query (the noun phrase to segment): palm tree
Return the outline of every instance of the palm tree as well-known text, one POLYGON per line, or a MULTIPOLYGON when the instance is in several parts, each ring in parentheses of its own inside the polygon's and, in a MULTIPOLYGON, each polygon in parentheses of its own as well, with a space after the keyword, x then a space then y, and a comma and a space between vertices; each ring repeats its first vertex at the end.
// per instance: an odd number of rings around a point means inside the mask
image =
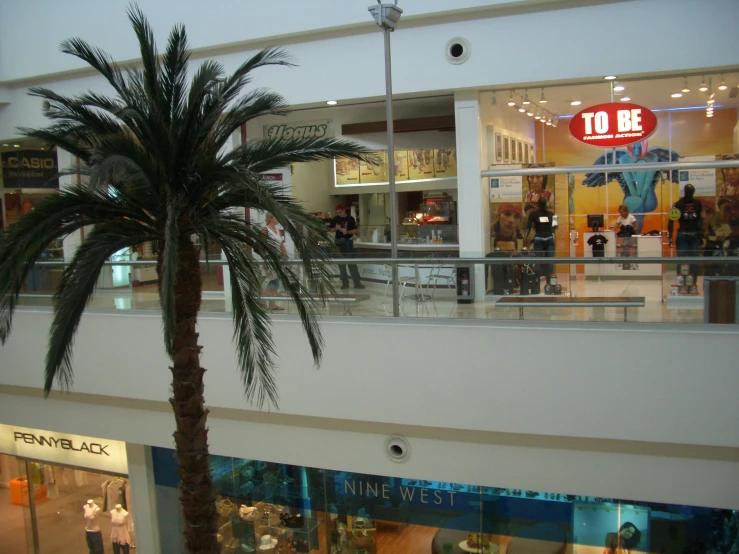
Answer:
POLYGON ((203 379, 197 330, 202 288, 199 253, 190 237, 214 241, 225 255, 230 270, 235 345, 246 396, 261 406, 265 401, 277 405, 270 319, 260 300, 262 267, 250 253, 255 249, 277 275, 297 308, 316 364, 320 363, 323 341, 316 317, 315 299, 330 289, 319 239, 328 239, 327 230, 282 188, 265 182, 260 174, 294 163, 343 156, 371 160, 370 153, 345 140, 307 138, 248 142, 229 152, 223 150, 232 135, 246 122, 262 115, 287 113, 283 97, 261 89, 241 94, 257 67, 292 64, 281 49, 263 49, 228 76, 216 61, 203 61, 190 80, 187 71, 190 56, 184 26, 173 27, 163 57, 158 54, 151 27, 142 12, 134 5, 127 12, 141 48, 142 67, 122 69, 104 52, 77 38, 62 42, 61 50, 86 62, 103 77, 116 93, 111 97, 92 92, 67 97, 36 86, 29 93, 45 100, 45 114, 53 123, 42 129, 20 129, 23 134, 70 152, 81 161, 65 173, 85 175, 84 183, 66 189, 42 202, 6 233, 0 251, 0 339, 4 344, 11 330, 12 318, 25 276, 51 242, 87 226, 94 226, 65 269, 54 298, 54 311, 46 360, 44 390, 47 397, 55 382, 63 389, 72 386, 72 346, 76 330, 106 260, 118 250, 160 240, 157 270, 165 349, 172 361, 172 405, 176 422, 175 443, 185 524, 185 549, 191 553, 218 553, 215 489, 210 475, 203 379), (269 211, 275 215, 293 241, 303 271, 317 279, 318 292, 311 295, 302 285, 296 268, 282 263, 279 248, 263 233, 233 211, 238 207, 269 211))

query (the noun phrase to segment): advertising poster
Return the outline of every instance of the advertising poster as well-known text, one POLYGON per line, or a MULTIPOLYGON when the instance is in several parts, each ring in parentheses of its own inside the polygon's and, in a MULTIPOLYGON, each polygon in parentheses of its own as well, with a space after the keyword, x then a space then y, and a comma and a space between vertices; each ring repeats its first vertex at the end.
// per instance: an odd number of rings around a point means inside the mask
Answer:
POLYGON ((434 177, 434 150, 429 149, 408 150, 409 176, 410 180, 430 179, 434 177))
POLYGON ((336 185, 355 185, 359 184, 359 168, 360 164, 359 160, 348 158, 340 157, 335 160, 336 185))
POLYGON ((515 202, 494 202, 490 204, 491 230, 491 249, 495 248, 496 242, 511 241, 516 241, 516 250, 521 246, 520 242, 524 237, 525 225, 526 221, 524 215, 523 206, 520 200, 515 202))
POLYGON ((522 194, 522 177, 495 177, 489 179, 490 191, 490 201, 495 202, 508 201, 521 202, 522 194))
POLYGON ((436 178, 456 177, 457 173, 456 153, 456 149, 438 149, 434 151, 434 174, 436 178))
MULTIPOLYGON (((715 180, 716 184, 715 195, 721 197, 735 197, 739 196, 739 168, 728 168, 724 169, 719 169, 715 170, 715 180)), ((715 156, 719 160, 739 160, 739 154, 732 153, 715 156)))
MULTIPOLYGON (((679 172, 679 186, 680 196, 684 195, 683 191, 686 184, 691 183, 695 188, 695 195, 701 197, 709 197, 715 195, 716 187, 716 170, 712 169, 698 169, 696 170, 683 170, 679 172)), ((680 161, 692 162, 707 161, 714 161, 716 156, 694 156, 692 157, 683 157, 680 161)))
POLYGON ((409 181, 408 166, 408 151, 394 151, 394 161, 393 165, 394 169, 394 173, 396 182, 401 181, 409 181))
MULTIPOLYGON (((536 210, 538 202, 541 197, 546 198, 548 208, 553 211, 555 206, 554 175, 531 175, 524 178, 523 189, 524 195, 523 199, 525 206, 525 210, 527 213, 531 210, 536 210)), ((522 166, 525 168, 554 167, 553 161, 545 164, 526 164, 522 166)))
POLYGON ((387 182, 386 164, 387 158, 387 152, 376 152, 378 159, 378 163, 368 163, 361 160, 359 164, 360 184, 377 183, 387 182))

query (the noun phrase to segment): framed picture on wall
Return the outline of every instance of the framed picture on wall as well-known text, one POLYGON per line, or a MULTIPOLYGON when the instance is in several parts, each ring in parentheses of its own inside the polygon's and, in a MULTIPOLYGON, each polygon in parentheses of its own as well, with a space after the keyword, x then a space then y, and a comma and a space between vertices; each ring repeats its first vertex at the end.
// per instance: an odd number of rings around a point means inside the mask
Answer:
POLYGON ((515 138, 511 137, 511 148, 510 163, 515 163, 518 161, 517 154, 517 143, 515 138))
POLYGON ((507 136, 503 136, 503 155, 502 162, 506 164, 511 162, 510 151, 510 138, 507 136))
POLYGON ((503 138, 501 133, 495 133, 495 163, 503 163, 503 138))
POLYGON ((523 141, 519 139, 518 141, 517 139, 517 159, 518 163, 523 163, 524 159, 523 154, 523 141))
POLYGON ((523 163, 528 164, 530 164, 528 143, 524 143, 523 146, 523 163))
POLYGON ((530 156, 530 163, 535 163, 535 148, 533 143, 531 143, 527 146, 529 146, 530 156))

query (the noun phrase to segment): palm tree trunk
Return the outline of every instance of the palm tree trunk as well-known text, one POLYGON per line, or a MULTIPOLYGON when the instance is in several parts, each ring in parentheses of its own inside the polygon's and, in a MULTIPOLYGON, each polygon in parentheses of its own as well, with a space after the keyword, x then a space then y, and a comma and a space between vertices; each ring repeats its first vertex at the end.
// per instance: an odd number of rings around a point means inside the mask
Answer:
POLYGON ((175 291, 176 330, 174 338, 172 397, 170 401, 175 414, 176 424, 175 440, 179 474, 181 479, 180 491, 185 523, 185 547, 188 554, 216 554, 221 551, 217 539, 217 514, 215 508, 215 489, 210 472, 206 422, 208 410, 204 408, 204 368, 200 366, 199 354, 201 347, 197 344, 199 335, 196 331, 197 316, 200 308, 202 284, 198 252, 188 237, 181 237, 178 246, 178 264, 175 291))

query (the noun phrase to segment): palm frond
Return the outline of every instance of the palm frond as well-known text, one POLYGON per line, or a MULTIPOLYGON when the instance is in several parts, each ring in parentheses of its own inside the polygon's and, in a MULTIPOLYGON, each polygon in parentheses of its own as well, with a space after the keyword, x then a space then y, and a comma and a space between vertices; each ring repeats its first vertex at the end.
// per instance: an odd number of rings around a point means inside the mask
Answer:
POLYGON ((159 79, 159 63, 157 50, 153 32, 147 19, 140 8, 135 4, 129 6, 127 12, 129 20, 138 39, 143 67, 142 76, 143 89, 149 101, 151 109, 155 112, 157 116, 162 116, 163 100, 159 79))
POLYGON ((165 115, 166 123, 171 126, 173 122, 179 122, 186 105, 187 65, 190 58, 186 33, 184 25, 175 25, 170 33, 166 50, 163 58, 162 79, 162 93, 164 105, 169 108, 169 112, 165 115))
POLYGON ((120 249, 135 245, 146 240, 146 235, 142 235, 139 227, 124 220, 98 224, 77 251, 71 262, 65 269, 58 289, 54 297, 54 316, 49 334, 49 342, 45 370, 44 395, 48 396, 56 380, 63 389, 68 389, 72 381, 72 366, 71 362, 74 337, 80 322, 84 309, 92 296, 101 271, 108 258, 120 249))

